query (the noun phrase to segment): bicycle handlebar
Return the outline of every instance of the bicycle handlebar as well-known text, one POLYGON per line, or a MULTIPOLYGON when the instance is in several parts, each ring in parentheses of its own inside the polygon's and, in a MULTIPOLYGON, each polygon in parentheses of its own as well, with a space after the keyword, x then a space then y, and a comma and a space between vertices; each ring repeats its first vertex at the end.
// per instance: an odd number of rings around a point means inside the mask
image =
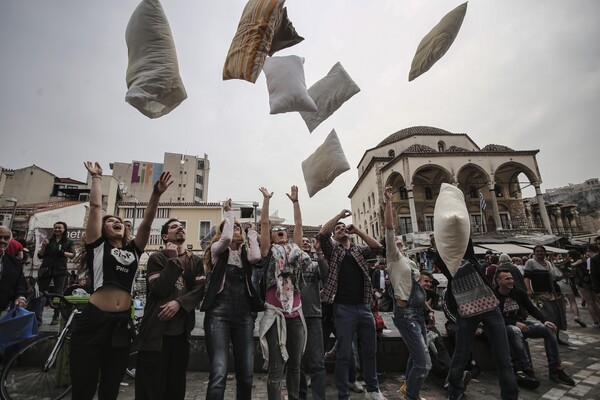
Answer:
MULTIPOLYGON (((76 302, 72 301, 73 297, 69 296, 72 299, 68 299, 64 296, 60 294, 56 293, 51 293, 44 291, 43 295, 49 299, 49 306, 53 309, 57 309, 62 310, 67 306, 71 306, 76 307, 83 302, 76 302), (59 299, 59 300, 56 305, 54 299, 59 299)), ((80 297, 86 303, 89 301, 89 297, 80 296, 80 297)))

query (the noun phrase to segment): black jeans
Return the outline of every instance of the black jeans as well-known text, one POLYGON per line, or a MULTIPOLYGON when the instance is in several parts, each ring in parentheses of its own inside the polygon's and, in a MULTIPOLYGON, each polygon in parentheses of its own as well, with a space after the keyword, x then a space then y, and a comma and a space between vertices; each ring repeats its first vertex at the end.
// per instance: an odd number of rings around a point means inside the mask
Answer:
POLYGON ((124 375, 129 356, 130 340, 128 326, 131 319, 131 311, 127 311, 111 313, 103 311, 90 303, 86 307, 84 311, 74 319, 70 347, 70 370, 72 385, 72 398, 79 400, 92 400, 98 388, 98 400, 109 400, 116 399, 119 393, 120 383, 124 375))
POLYGON ((160 351, 139 351, 137 357, 136 375, 135 384, 135 396, 136 400, 182 400, 185 398, 186 386, 186 373, 190 349, 187 332, 176 336, 163 336, 162 343, 162 347, 160 351))
MULTIPOLYGON (((65 270, 65 273, 60 275, 53 274, 46 276, 38 278, 38 286, 40 292, 48 291, 49 286, 51 281, 53 281, 54 285, 53 293, 63 294, 68 277, 65 270)), ((40 321, 42 318, 43 310, 47 303, 47 299, 43 296, 42 303, 40 310, 40 316, 36 315, 40 321)), ((60 311, 59 309, 54 309, 53 319, 58 319, 60 311)))

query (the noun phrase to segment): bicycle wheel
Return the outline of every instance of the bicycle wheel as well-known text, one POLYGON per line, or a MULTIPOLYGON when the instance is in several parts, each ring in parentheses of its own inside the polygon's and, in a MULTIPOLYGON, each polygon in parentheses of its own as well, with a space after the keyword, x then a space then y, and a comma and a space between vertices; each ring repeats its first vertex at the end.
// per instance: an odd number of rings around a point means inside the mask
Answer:
POLYGON ((0 388, 4 400, 51 400, 63 398, 71 389, 71 385, 69 373, 69 353, 70 343, 68 338, 66 338, 55 360, 45 369, 45 365, 57 341, 57 336, 42 336, 23 346, 8 362, 2 374, 0 388))

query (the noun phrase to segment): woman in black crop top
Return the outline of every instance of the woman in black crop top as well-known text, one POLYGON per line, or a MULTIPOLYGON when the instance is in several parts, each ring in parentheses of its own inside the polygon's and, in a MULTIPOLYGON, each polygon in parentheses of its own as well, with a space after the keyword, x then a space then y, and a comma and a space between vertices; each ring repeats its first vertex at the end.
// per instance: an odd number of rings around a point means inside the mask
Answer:
POLYGON ((164 171, 155 184, 141 223, 133 240, 126 234, 125 226, 119 216, 102 216, 102 169, 99 163, 88 162, 84 164, 91 176, 90 209, 85 235, 85 255, 82 259, 81 271, 85 269, 92 283, 93 291, 89 303, 82 313, 74 319, 70 351, 70 365, 73 395, 73 399, 92 399, 98 386, 98 398, 103 399, 116 399, 128 359, 130 340, 130 327, 132 299, 130 295, 132 285, 139 259, 149 239, 152 223, 156 214, 160 197, 172 183, 170 173, 164 171))

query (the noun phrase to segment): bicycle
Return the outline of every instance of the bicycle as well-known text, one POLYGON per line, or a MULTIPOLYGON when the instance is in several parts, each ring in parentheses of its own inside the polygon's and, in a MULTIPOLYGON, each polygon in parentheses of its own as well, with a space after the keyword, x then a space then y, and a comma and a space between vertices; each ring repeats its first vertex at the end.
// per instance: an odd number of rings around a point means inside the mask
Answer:
POLYGON ((49 293, 44 293, 50 300, 51 307, 64 310, 72 306, 72 311, 66 320, 63 328, 56 334, 40 336, 26 343, 12 356, 6 364, 0 380, 0 392, 4 400, 56 400, 61 399, 69 393, 71 389, 69 370, 70 331, 74 317, 82 312, 77 308, 89 302, 89 297, 82 297, 72 296, 68 299, 61 295, 49 293), (54 298, 59 299, 58 304, 54 304, 54 298))

